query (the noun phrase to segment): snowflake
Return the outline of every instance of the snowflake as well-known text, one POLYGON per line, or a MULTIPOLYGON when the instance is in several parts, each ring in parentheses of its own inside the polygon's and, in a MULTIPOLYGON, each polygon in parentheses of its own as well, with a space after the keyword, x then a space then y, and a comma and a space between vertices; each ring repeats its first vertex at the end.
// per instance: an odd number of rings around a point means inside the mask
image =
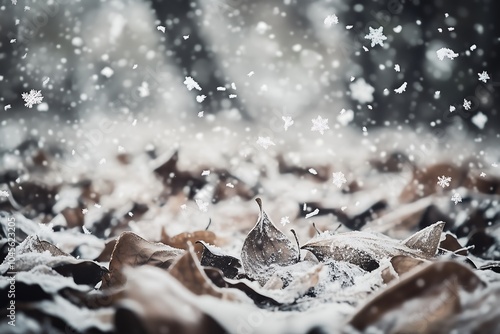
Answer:
POLYGON ((400 65, 399 64, 395 64, 394 66, 394 70, 397 72, 400 72, 400 65))
POLYGON ((462 198, 460 194, 455 192, 451 198, 451 202, 452 200, 457 206, 457 203, 462 202, 462 198))
POLYGON ((484 177, 482 178, 486 177, 486 173, 482 172, 481 171, 480 177, 484 177))
POLYGON ((189 91, 191 91, 193 88, 198 90, 201 91, 201 88, 197 82, 191 77, 185 77, 185 81, 183 82, 186 86, 189 91))
POLYGON ((323 135, 325 130, 328 130, 329 128, 328 123, 328 119, 324 119, 320 116, 319 116, 315 119, 313 119, 311 120, 313 124, 311 128, 312 131, 317 131, 321 133, 323 135))
POLYGON ((32 90, 28 93, 22 93, 22 97, 25 102, 25 106, 29 108, 33 108, 31 107, 36 104, 40 104, 42 102, 43 98, 41 91, 33 90, 32 90))
POLYGON ((478 73, 479 78, 478 79, 483 82, 486 83, 490 78, 487 72, 485 71, 481 72, 483 73, 478 73))
POLYGON ((200 199, 196 199, 195 201, 200 211, 205 212, 209 211, 208 210, 208 202, 204 202, 204 201, 200 199))
POLYGON ((463 106, 465 109, 466 110, 470 110, 471 108, 471 101, 469 101, 465 99, 464 98, 463 106))
POLYGON ((378 29, 374 29, 370 27, 369 28, 370 33, 364 37, 367 39, 371 40, 371 46, 372 48, 376 45, 378 44, 383 47, 383 41, 387 39, 387 37, 383 35, 383 27, 379 27, 378 29))
POLYGON ((404 82, 400 87, 394 90, 396 93, 400 94, 405 91, 407 86, 407 82, 404 82))
POLYGON ((196 95, 196 100, 198 103, 202 103, 206 98, 206 95, 198 95, 197 97, 196 95))
POLYGON ((286 123, 284 123, 284 128, 286 132, 287 130, 290 126, 294 124, 294 122, 292 118, 293 117, 287 116, 282 116, 282 120, 286 123))
POLYGON ((448 187, 451 181, 451 177, 447 177, 443 175, 443 176, 438 177, 438 181, 437 184, 443 188, 448 187))
POLYGON ((348 182, 347 181, 344 174, 341 172, 334 172, 333 175, 333 179, 332 183, 338 187, 339 189, 344 183, 348 182))
POLYGON ((0 190, 0 197, 9 197, 9 192, 6 190, 0 190))
POLYGON ((91 231, 89 230, 84 226, 82 226, 82 228, 84 232, 84 234, 89 235, 91 234, 91 231))
POLYGON ((339 23, 338 18, 335 14, 334 14, 327 16, 324 20, 324 22, 325 26, 330 27, 334 24, 338 24, 339 23))
POLYGON ((369 84, 362 78, 361 78, 350 84, 349 86, 352 98, 360 103, 368 103, 373 101, 373 94, 375 90, 374 87, 369 84))
POLYGON ((290 223, 289 218, 287 215, 286 217, 282 217, 280 221, 280 223, 283 225, 281 226, 285 226, 290 223))
POLYGON ((17 5, 17 0, 11 0, 11 1, 13 5, 17 5))
POLYGON ((276 144, 269 138, 271 137, 258 137, 258 139, 256 143, 261 146, 265 149, 268 149, 269 146, 273 146, 276 144))
POLYGON ((442 61, 446 57, 450 59, 454 59, 455 58, 459 55, 452 50, 448 48, 442 48, 436 51, 436 53, 438 58, 442 61))
POLYGON ((84 215, 88 213, 89 210, 87 208, 83 208, 82 210, 82 214, 84 215))
POLYGON ((478 128, 482 130, 488 120, 488 117, 484 114, 481 112, 479 112, 471 119, 473 124, 477 126, 478 128))
POLYGON ((319 209, 315 209, 313 212, 306 214, 305 218, 307 219, 311 217, 315 216, 319 214, 319 209))

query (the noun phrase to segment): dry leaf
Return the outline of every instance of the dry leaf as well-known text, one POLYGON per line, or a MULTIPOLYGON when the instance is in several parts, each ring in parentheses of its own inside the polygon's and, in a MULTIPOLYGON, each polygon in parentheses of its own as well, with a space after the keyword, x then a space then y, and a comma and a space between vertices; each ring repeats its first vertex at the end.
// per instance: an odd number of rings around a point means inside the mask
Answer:
POLYGON ((338 261, 343 261, 358 265, 365 270, 371 271, 378 268, 380 260, 398 255, 405 255, 425 259, 435 256, 444 224, 444 222, 438 222, 419 232, 402 242, 397 240, 373 233, 357 231, 335 234, 335 235, 324 233, 304 244, 301 248, 311 251, 320 261, 324 262, 332 259, 338 261))
POLYGON ((161 243, 153 243, 146 240, 131 232, 124 232, 119 236, 112 254, 109 267, 110 272, 103 277, 103 288, 107 288, 119 286, 125 283, 125 277, 122 272, 123 266, 130 266, 134 267, 146 264, 166 269, 180 256, 185 252, 183 250, 177 249, 161 243))
POLYGON ((215 233, 206 230, 202 231, 186 232, 181 233, 172 237, 170 237, 166 232, 164 228, 162 231, 161 242, 165 244, 173 247, 179 249, 187 250, 189 248, 188 244, 190 243, 194 244, 194 248, 198 258, 202 258, 201 257, 203 250, 203 246, 200 244, 195 244, 198 241, 203 241, 210 244, 218 245, 218 240, 215 233))
POLYGON ((276 266, 286 266, 298 262, 300 254, 294 243, 293 243, 278 229, 274 225, 263 210, 260 198, 255 199, 259 206, 260 212, 258 220, 255 226, 249 233, 245 239, 241 253, 242 263, 246 274, 263 285, 276 270, 276 266))
POLYGON ((225 277, 230 278, 235 278, 239 274, 242 267, 240 260, 234 257, 224 254, 216 248, 202 241, 196 241, 203 246, 203 250, 200 262, 202 266, 207 266, 216 268, 220 269, 223 273, 225 277))
POLYGON ((470 269, 456 262, 447 261, 434 263, 428 265, 388 287, 361 308, 351 319, 350 324, 358 330, 363 331, 368 327, 375 326, 381 328, 384 332, 397 333, 429 332, 429 328, 434 328, 437 324, 458 311, 460 307, 459 289, 470 293, 485 285, 470 269))

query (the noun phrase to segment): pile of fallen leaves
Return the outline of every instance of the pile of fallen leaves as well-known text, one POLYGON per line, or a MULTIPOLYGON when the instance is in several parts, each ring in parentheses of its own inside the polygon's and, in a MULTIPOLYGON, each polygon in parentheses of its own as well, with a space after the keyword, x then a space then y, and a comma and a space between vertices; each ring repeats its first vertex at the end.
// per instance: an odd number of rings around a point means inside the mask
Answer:
MULTIPOLYGON (((248 219, 255 221, 256 207, 250 200, 259 195, 265 171, 253 185, 225 169, 211 171, 211 179, 178 168, 178 152, 162 161, 155 156, 150 171, 162 186, 155 201, 126 203, 88 218, 84 211, 107 196, 112 197, 119 180, 107 183, 83 177, 72 183, 66 181, 42 182, 22 175, 47 174, 51 153, 35 149, 25 171, 7 170, 0 173, 0 181, 9 194, 0 201, 0 242, 2 258, 0 288, 1 318, 0 333, 322 333, 338 332, 432 333, 457 331, 461 333, 492 333, 500 331, 500 206, 500 177, 475 175, 471 167, 444 163, 422 167, 412 166, 409 178, 401 188, 396 203, 384 197, 384 184, 378 182, 379 198, 372 196, 354 213, 326 202, 297 203, 298 210, 294 229, 274 225, 263 207, 263 201, 257 197, 259 213, 255 226, 248 226, 248 219), (151 216, 162 217, 161 208, 167 208, 181 198, 191 201, 208 188, 213 205, 236 198, 255 213, 231 229, 210 226, 195 231, 186 226, 185 231, 174 235, 168 232, 169 221, 165 221, 156 241, 148 237, 147 221, 151 216), (15 286, 16 328, 7 324, 11 270, 9 260, 9 221, 15 221, 15 286), (452 188, 461 190, 461 203, 450 202, 450 194, 435 184, 440 175, 452 176, 452 188), (322 231, 303 217, 316 208, 322 231)), ((290 164, 279 156, 278 173, 320 184, 328 178, 332 166, 314 166, 315 174, 308 173, 307 167, 290 164)), ((402 178, 406 159, 398 152, 385 160, 372 160, 370 167, 382 180, 402 178)), ((351 183, 342 190, 345 197, 364 193, 366 185, 351 183)), ((131 163, 132 156, 119 155, 116 160, 125 167, 131 163)))

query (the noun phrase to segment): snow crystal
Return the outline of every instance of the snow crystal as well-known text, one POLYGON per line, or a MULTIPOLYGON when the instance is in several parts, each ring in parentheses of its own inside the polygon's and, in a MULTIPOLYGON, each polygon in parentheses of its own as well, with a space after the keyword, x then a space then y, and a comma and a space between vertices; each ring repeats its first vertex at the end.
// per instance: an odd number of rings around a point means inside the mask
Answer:
POLYGON ((449 186, 451 181, 451 177, 447 177, 443 175, 438 177, 438 181, 437 184, 443 188, 447 187, 449 186))
POLYGON ((114 73, 114 72, 110 67, 106 67, 101 70, 101 74, 107 78, 110 78, 114 73))
POLYGON ((478 79, 478 80, 483 82, 486 83, 490 78, 487 72, 485 71, 481 72, 483 73, 478 73, 479 78, 478 79))
POLYGON ((438 59, 442 61, 446 57, 450 59, 454 59, 455 58, 459 55, 452 50, 448 48, 442 48, 436 51, 436 52, 438 59))
POLYGON ((338 18, 335 14, 332 14, 328 16, 324 19, 324 25, 328 27, 330 27, 335 24, 337 24, 339 23, 338 18))
POLYGON ((261 137, 259 136, 257 141, 256 143, 261 146, 265 149, 267 149, 270 147, 268 146, 273 146, 276 144, 269 138, 271 137, 261 137))
POLYGON ((163 32, 161 33, 165 33, 165 27, 160 25, 158 27, 157 25, 157 30, 163 32))
POLYGON ((361 78, 350 84, 349 86, 351 93, 351 97, 361 103, 368 103, 373 101, 373 94, 375 90, 374 87, 369 84, 362 78, 361 78))
POLYGON ((451 200, 451 201, 455 203, 456 206, 459 202, 462 202, 462 198, 460 194, 456 192, 452 195, 451 200))
POLYGON ((383 41, 388 39, 387 38, 383 33, 383 28, 382 26, 374 30, 372 27, 369 27, 369 34, 365 36, 365 39, 367 39, 371 40, 371 46, 372 48, 378 44, 383 47, 383 41))
POLYGON ((292 118, 293 117, 287 116, 282 116, 282 120, 284 121, 284 128, 286 132, 287 130, 290 126, 294 124, 294 122, 292 118))
POLYGON ((396 93, 400 94, 405 91, 407 86, 407 82, 404 82, 400 87, 394 90, 396 93))
POLYGON ((337 120, 341 125, 345 126, 352 122, 354 118, 354 114, 353 110, 350 109, 346 111, 347 110, 343 109, 342 110, 339 116, 337 116, 337 120))
POLYGON ((286 217, 282 217, 280 221, 280 223, 283 225, 281 226, 285 226, 290 223, 289 218, 288 216, 284 216, 286 217))
POLYGON ((331 182, 339 188, 341 188, 343 184, 347 182, 347 181, 344 174, 341 172, 335 172, 331 175, 333 176, 333 181, 331 182))
POLYGON ((403 26, 399 25, 395 27, 394 26, 393 31, 396 33, 400 33, 402 31, 402 27, 403 26))
POLYGON ((316 170, 314 168, 310 168, 308 169, 309 173, 310 173, 314 175, 317 175, 318 174, 316 170))
POLYGON ((205 100, 206 96, 207 95, 200 95, 196 96, 196 101, 199 103, 203 102, 205 100))
POLYGON ((328 123, 328 119, 324 119, 320 116, 318 115, 316 119, 313 119, 311 120, 313 124, 311 128, 311 131, 317 131, 321 133, 323 135, 325 130, 328 130, 329 128, 328 123))
POLYGON ((400 65, 399 64, 395 64, 394 66, 394 70, 397 72, 400 72, 400 65))
POLYGON ((319 209, 315 209, 314 211, 308 214, 306 214, 305 218, 307 219, 311 217, 315 216, 319 214, 319 209))
POLYGON ((472 102, 465 99, 464 98, 463 106, 465 110, 470 110, 471 108, 471 106, 472 102))
POLYGON ((199 85, 192 77, 188 76, 189 77, 185 77, 185 81, 183 82, 186 86, 189 91, 191 91, 193 88, 197 90, 201 91, 201 87, 199 85))
POLYGON ((472 116, 472 123, 478 127, 480 129, 484 129, 484 127, 487 121, 488 121, 488 117, 484 114, 482 112, 478 112, 473 118, 472 116))
POLYGON ((41 103, 43 99, 43 97, 40 91, 35 90, 31 90, 29 93, 25 93, 27 92, 21 94, 22 97, 25 102, 25 106, 31 109, 33 105, 36 105, 41 103))

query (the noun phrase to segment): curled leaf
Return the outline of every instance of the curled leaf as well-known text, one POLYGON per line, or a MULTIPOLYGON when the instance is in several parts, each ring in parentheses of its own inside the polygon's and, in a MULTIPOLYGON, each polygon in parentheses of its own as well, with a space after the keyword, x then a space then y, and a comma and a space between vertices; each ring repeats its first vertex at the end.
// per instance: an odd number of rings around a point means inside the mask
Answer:
POLYGON ((379 261, 385 258, 399 255, 403 255, 426 259, 435 256, 439 244, 439 240, 444 224, 443 222, 438 222, 415 234, 402 242, 385 236, 367 232, 356 231, 336 234, 334 235, 324 233, 304 244, 301 248, 311 251, 318 259, 323 262, 332 259, 338 261, 342 261, 349 262, 369 271, 376 269, 379 265, 379 261))
POLYGON ((224 254, 214 247, 209 245, 202 241, 196 241, 203 246, 203 250, 200 262, 202 266, 213 267, 219 269, 223 272, 224 276, 228 278, 235 278, 239 273, 241 268, 241 264, 240 260, 232 256, 224 254))
POLYGON ((159 243, 153 243, 146 240, 131 232, 123 232, 118 239, 112 254, 109 267, 110 273, 103 277, 103 286, 108 288, 122 285, 126 281, 122 271, 125 265, 134 267, 147 264, 166 269, 185 251, 178 249, 159 243))
POLYGON ((276 266, 285 266, 293 264, 298 261, 299 251, 291 241, 278 229, 274 225, 262 208, 262 201, 257 197, 256 201, 260 208, 260 212, 258 220, 255 226, 249 233, 245 239, 241 253, 242 263, 246 273, 250 277, 258 281, 263 285, 267 280, 276 270, 276 266))

